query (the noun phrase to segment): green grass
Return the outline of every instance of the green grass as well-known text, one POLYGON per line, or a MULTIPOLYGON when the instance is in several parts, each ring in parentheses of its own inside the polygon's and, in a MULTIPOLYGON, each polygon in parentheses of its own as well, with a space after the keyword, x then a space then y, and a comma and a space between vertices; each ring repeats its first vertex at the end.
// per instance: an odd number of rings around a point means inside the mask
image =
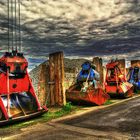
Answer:
POLYGON ((135 90, 135 94, 140 94, 140 90, 135 90))
POLYGON ((57 109, 57 111, 49 111, 41 116, 37 118, 35 118, 31 120, 26 121, 10 125, 8 125, 2 128, 0 128, 1 131, 1 129, 5 130, 3 129, 7 130, 11 128, 12 129, 19 129, 24 128, 28 126, 29 126, 39 123, 50 121, 50 120, 58 118, 66 115, 71 113, 72 112, 76 111, 77 109, 78 111, 78 107, 71 105, 71 103, 67 103, 66 105, 61 108, 57 109))
POLYGON ((107 100, 104 104, 104 105, 108 105, 114 103, 110 100, 107 100))

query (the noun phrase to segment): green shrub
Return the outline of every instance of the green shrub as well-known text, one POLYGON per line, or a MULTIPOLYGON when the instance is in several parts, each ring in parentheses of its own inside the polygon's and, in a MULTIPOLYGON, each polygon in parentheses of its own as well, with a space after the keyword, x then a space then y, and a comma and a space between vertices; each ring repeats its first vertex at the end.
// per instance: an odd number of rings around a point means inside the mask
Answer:
POLYGON ((104 105, 108 105, 114 103, 110 100, 107 100, 104 104, 104 105))
POLYGON ((68 102, 68 104, 67 102, 65 106, 63 106, 62 110, 69 112, 73 109, 73 107, 71 103, 72 102, 68 102))

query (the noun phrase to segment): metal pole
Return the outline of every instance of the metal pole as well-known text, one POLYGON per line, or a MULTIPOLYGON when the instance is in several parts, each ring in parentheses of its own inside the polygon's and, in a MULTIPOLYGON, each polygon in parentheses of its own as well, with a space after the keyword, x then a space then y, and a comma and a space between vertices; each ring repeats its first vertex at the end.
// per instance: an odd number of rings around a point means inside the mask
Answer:
POLYGON ((7 97, 7 108, 8 116, 11 117, 10 108, 10 96, 9 83, 9 69, 7 69, 7 94, 8 92, 7 97))

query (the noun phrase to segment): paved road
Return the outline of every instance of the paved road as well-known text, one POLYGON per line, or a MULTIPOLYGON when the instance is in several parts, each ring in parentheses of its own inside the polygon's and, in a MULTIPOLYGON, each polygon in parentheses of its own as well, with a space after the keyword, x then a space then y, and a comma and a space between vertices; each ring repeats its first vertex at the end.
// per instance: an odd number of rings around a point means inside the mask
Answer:
POLYGON ((102 109, 97 110, 76 118, 64 121, 56 122, 58 123, 51 122, 44 124, 39 124, 30 128, 27 128, 23 129, 21 134, 18 134, 13 137, 8 138, 11 139, 18 139, 23 140, 34 139, 42 140, 46 139, 51 140, 71 140, 69 139, 78 140, 88 140, 92 139, 96 140, 109 139, 119 139, 123 140, 127 139, 132 140, 140 140, 140 97, 118 104, 102 109))

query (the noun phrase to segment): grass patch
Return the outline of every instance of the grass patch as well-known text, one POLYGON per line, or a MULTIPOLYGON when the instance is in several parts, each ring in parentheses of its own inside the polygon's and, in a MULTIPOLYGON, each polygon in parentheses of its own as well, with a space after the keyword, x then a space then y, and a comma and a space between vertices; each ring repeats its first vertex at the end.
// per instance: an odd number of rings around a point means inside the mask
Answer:
POLYGON ((138 89, 139 90, 135 90, 134 94, 140 94, 140 90, 138 89))
POLYGON ((109 105, 113 103, 111 100, 107 100, 104 104, 105 105, 109 105))

